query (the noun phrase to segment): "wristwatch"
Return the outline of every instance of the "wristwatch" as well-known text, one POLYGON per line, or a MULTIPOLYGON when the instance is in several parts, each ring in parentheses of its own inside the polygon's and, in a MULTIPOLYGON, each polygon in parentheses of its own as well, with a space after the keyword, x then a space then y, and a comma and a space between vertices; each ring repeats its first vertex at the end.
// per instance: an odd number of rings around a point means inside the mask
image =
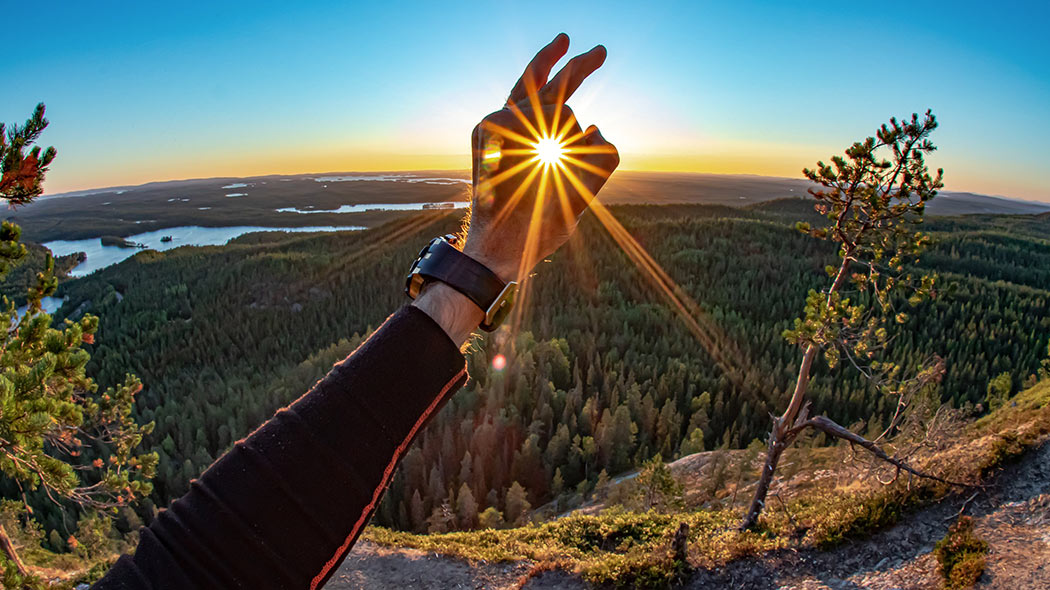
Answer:
POLYGON ((492 271, 457 248, 458 237, 450 234, 432 239, 420 252, 412 266, 406 279, 405 292, 409 298, 416 299, 428 282, 437 281, 443 282, 472 300, 486 315, 479 327, 487 331, 493 331, 502 323, 513 306, 519 283, 513 281, 505 283, 492 271))

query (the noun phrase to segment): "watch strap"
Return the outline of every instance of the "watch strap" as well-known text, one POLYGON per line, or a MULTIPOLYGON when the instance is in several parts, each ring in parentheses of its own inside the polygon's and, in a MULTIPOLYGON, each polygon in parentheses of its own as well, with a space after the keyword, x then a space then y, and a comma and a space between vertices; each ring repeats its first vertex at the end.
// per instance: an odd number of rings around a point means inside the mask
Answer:
POLYGON ((434 240, 421 257, 416 266, 418 274, 426 280, 438 280, 452 287, 470 299, 484 311, 489 309, 492 304, 500 295, 506 285, 498 276, 482 264, 463 253, 447 241, 439 238, 434 240))

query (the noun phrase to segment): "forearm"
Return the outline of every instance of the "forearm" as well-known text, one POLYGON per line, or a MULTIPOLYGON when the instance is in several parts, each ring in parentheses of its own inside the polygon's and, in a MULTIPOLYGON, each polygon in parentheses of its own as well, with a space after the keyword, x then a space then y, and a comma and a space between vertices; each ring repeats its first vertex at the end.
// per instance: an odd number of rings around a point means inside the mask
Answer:
POLYGON ((413 306, 423 311, 441 327, 456 346, 462 345, 469 337, 473 331, 477 329, 484 317, 483 313, 479 307, 467 297, 454 289, 442 283, 432 283, 426 287, 420 296, 413 302, 413 306))
POLYGON ((307 394, 285 409, 228 452, 191 485, 190 492, 159 515, 149 529, 144 529, 135 556, 123 558, 95 588, 131 588, 264 587, 319 588, 346 554, 377 506, 408 446, 429 419, 466 379, 465 362, 457 346, 430 316, 408 306, 390 318, 367 342, 337 366, 307 394))

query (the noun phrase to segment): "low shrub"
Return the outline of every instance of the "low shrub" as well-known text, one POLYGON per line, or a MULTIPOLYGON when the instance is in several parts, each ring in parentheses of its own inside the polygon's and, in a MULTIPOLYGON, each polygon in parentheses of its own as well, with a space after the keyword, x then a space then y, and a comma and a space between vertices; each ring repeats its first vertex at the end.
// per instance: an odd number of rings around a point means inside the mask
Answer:
POLYGON ((973 588, 985 569, 985 555, 988 551, 988 544, 974 533, 974 521, 969 516, 962 516, 950 528, 945 537, 936 544, 935 553, 939 566, 939 571, 944 581, 945 588, 952 590, 966 590, 973 588))

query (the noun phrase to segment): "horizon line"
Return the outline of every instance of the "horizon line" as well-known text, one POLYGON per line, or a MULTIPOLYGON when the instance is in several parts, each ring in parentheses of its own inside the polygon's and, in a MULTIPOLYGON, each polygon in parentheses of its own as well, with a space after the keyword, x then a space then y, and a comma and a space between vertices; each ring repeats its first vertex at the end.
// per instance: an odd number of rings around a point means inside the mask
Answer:
MULTIPOLYGON (((137 184, 103 186, 72 190, 59 193, 44 193, 38 198, 54 198, 78 196, 85 196, 119 190, 130 190, 151 185, 214 180, 239 180, 257 178, 290 177, 319 175, 354 174, 399 174, 418 172, 437 172, 470 174, 472 170, 465 168, 412 168, 403 169, 344 170, 292 173, 278 173, 241 176, 210 176, 153 180, 137 184)), ((630 168, 617 170, 621 172, 637 172, 651 174, 689 174, 707 176, 719 176, 752 177, 807 182, 807 178, 739 172, 732 173, 724 172, 707 172, 691 170, 654 170, 630 168)), ((957 189, 938 190, 939 193, 967 194, 1050 206, 1050 195, 1045 199, 1038 199, 1008 196, 1001 194, 989 194, 957 189)))

